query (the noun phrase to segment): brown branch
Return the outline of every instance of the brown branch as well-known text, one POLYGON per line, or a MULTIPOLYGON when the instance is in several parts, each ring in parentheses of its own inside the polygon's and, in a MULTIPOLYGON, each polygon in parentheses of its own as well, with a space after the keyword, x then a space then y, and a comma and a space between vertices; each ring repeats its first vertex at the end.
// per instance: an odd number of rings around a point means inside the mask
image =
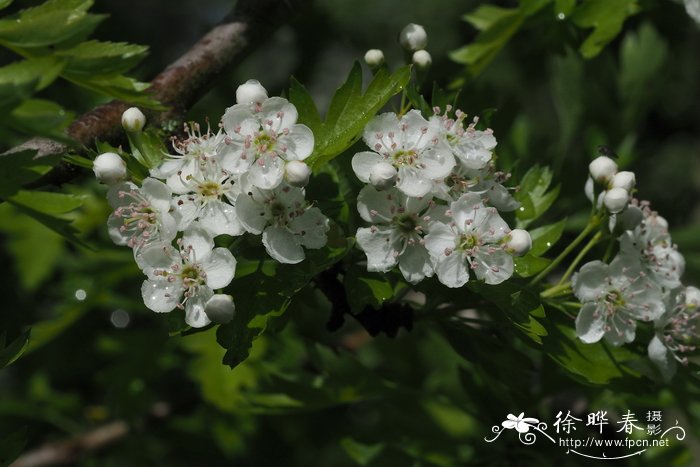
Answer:
MULTIPOLYGON (((239 0, 231 13, 178 59, 167 67, 151 81, 150 94, 170 109, 163 112, 146 112, 151 124, 159 124, 172 119, 181 119, 185 112, 208 91, 216 79, 227 69, 237 64, 298 9, 310 0, 239 0)), ((81 146, 91 147, 96 139, 113 143, 117 143, 124 137, 120 122, 122 113, 131 105, 121 101, 113 101, 96 108, 78 117, 67 130, 67 135, 81 146)), ((34 138, 0 155, 4 157, 23 149, 36 149, 38 157, 68 153, 69 147, 46 138, 34 138)), ((33 183, 28 187, 36 187, 50 184, 59 185, 74 179, 79 172, 75 167, 61 163, 46 175, 33 183)))

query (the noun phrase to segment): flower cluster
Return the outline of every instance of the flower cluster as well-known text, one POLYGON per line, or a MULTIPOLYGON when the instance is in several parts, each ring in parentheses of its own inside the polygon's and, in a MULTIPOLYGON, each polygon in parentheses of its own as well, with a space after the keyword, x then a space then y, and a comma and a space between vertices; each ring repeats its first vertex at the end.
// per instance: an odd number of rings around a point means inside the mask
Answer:
POLYGON ((685 268, 685 260, 671 240, 666 220, 651 209, 648 202, 635 199, 631 195, 635 182, 635 176, 633 172, 617 171, 616 162, 602 155, 590 164, 590 177, 585 190, 591 200, 595 200, 593 180, 603 187, 597 202, 599 209, 603 204, 610 215, 609 230, 619 243, 619 251, 609 265, 599 261, 592 261, 582 266, 572 279, 573 292, 583 305, 576 319, 577 334, 582 341, 592 343, 604 339, 615 346, 634 341, 638 321, 654 322, 657 332, 648 349, 649 355, 667 378, 675 371, 676 361, 687 364, 687 359, 683 354, 695 349, 690 342, 697 340, 699 335, 695 326, 697 303, 700 295, 694 287, 682 287, 681 278, 685 268))
MULTIPOLYGON (((169 312, 176 308, 184 309, 187 325, 201 328, 212 321, 225 322, 231 319, 234 309, 231 297, 214 291, 227 287, 235 276, 236 260, 229 249, 215 246, 214 239, 220 235, 237 236, 249 233, 262 236, 262 242, 271 257, 282 263, 298 263, 305 258, 304 248, 318 249, 325 246, 329 220, 306 200, 303 186, 308 182, 310 170, 303 160, 311 154, 314 144, 313 134, 306 126, 296 123, 297 112, 294 106, 283 98, 267 96, 266 90, 256 81, 252 80, 237 88, 237 104, 227 109, 217 132, 202 132, 198 124, 185 125, 185 139, 173 139, 174 154, 165 157, 139 185, 126 180, 126 166, 117 154, 107 153, 96 158, 94 170, 100 180, 111 185, 107 196, 113 210, 108 222, 110 236, 115 243, 132 247, 136 262, 147 277, 143 284, 142 294, 145 305, 154 312, 169 312)), ((123 125, 128 132, 141 132, 146 118, 135 108, 124 113, 123 125)))
POLYGON ((359 179, 368 185, 361 190, 357 204, 360 215, 371 226, 359 228, 356 234, 357 245, 366 253, 368 270, 386 272, 397 266, 407 281, 416 283, 435 274, 442 283, 450 287, 462 287, 469 279, 471 270, 477 278, 489 284, 499 284, 512 276, 514 267, 513 256, 525 254, 531 245, 529 234, 521 229, 511 230, 498 211, 511 211, 520 206, 502 184, 508 176, 494 171, 492 157, 496 142, 491 130, 476 130, 477 119, 465 126, 466 115, 457 109, 454 119, 448 116, 449 108, 443 115, 435 108, 435 115, 426 120, 418 110, 412 110, 403 115, 388 112, 375 117, 364 129, 363 140, 371 150, 357 153, 352 160, 352 168, 359 179))

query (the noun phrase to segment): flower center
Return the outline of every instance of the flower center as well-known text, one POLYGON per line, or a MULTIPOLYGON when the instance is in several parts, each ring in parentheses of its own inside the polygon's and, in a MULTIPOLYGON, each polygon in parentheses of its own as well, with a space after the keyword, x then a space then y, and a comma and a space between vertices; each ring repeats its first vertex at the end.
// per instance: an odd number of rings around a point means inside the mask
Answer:
POLYGON ((259 133, 254 137, 253 142, 259 153, 262 154, 269 152, 273 152, 275 147, 276 142, 276 138, 268 133, 264 131, 259 133))
POLYGON ((470 250, 477 246, 480 244, 479 239, 476 235, 472 234, 462 234, 460 237, 459 246, 458 246, 460 250, 470 250))
POLYGON ((220 183, 212 181, 206 181, 198 185, 197 188, 198 191, 201 196, 207 198, 218 198, 222 193, 221 188, 222 188, 220 183))
POLYGON ((393 164, 396 166, 406 165, 411 166, 415 164, 418 159, 418 155, 415 150, 410 150, 406 151, 404 150, 400 150, 392 154, 393 164))
POLYGON ((393 219, 393 222, 397 227, 400 232, 407 235, 412 233, 416 231, 419 226, 415 214, 405 214, 397 216, 393 219))

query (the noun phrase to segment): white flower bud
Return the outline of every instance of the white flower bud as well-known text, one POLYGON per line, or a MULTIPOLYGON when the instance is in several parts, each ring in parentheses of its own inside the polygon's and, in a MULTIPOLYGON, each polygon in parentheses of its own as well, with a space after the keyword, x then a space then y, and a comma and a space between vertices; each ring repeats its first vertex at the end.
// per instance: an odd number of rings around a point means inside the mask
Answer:
POLYGON ((384 63, 385 59, 384 55, 382 50, 376 49, 368 49, 364 56, 364 59, 367 65, 373 68, 379 67, 384 63))
POLYGON ((206 303, 204 312, 213 323, 225 324, 231 321, 235 311, 235 307, 232 296, 223 294, 215 294, 206 303))
POLYGON ((592 177, 596 182, 603 184, 607 184, 613 177, 617 171, 617 164, 611 158, 604 156, 599 156, 589 164, 589 170, 592 177))
POLYGON ((297 187, 303 187, 308 184, 311 173, 311 171, 308 165, 301 161, 293 160, 285 163, 285 177, 287 182, 291 185, 297 187))
POLYGON ((612 179, 611 188, 623 188, 629 192, 635 187, 636 183, 635 173, 628 171, 620 171, 615 174, 612 179))
POLYGON ((624 209, 628 205, 629 199, 629 195, 628 191, 622 188, 612 188, 606 192, 604 196, 604 204, 609 212, 614 213, 618 213, 624 209))
POLYGON ((685 290, 685 303, 688 308, 700 308, 700 289, 692 286, 688 286, 685 290))
POLYGON ((412 60, 413 64, 417 67, 421 69, 427 68, 431 65, 432 61, 431 54, 424 50, 419 50, 413 53, 412 60))
POLYGON ((134 133, 142 131, 143 127, 144 127, 146 122, 146 118, 144 114, 136 107, 131 107, 125 111, 122 115, 121 120, 122 127, 128 132, 134 133))
POLYGON ((101 182, 110 185, 118 183, 125 180, 127 176, 127 169, 125 161, 117 154, 109 152, 97 156, 93 162, 93 170, 97 179, 101 182))
POLYGON ((642 210, 636 206, 629 205, 621 212, 616 217, 618 225, 624 230, 633 230, 639 225, 640 225, 644 217, 642 210))
POLYGON ((399 36, 399 41, 402 47, 411 52, 424 49, 427 45, 427 34, 424 28, 420 25, 411 23, 404 27, 399 36))
POLYGON ((395 185, 397 178, 397 171, 394 166, 386 162, 379 162, 373 166, 370 172, 369 177, 370 184, 379 190, 382 190, 390 188, 395 185))
POLYGON ((241 104, 260 103, 266 100, 268 96, 266 89, 257 80, 251 79, 239 86, 236 91, 236 103, 241 104))
POLYGON ((522 256, 529 252, 532 247, 532 242, 530 234, 526 230, 520 229, 513 229, 506 238, 508 239, 505 245, 505 250, 515 256, 522 256))

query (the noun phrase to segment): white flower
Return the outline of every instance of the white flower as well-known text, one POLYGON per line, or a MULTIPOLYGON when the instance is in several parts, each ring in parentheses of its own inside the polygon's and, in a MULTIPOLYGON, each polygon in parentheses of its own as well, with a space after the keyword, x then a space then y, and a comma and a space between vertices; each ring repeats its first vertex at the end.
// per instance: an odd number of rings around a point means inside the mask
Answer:
POLYGON ((297 161, 293 160, 288 162, 285 166, 285 179, 289 185, 296 187, 303 187, 307 185, 310 179, 311 171, 308 165, 301 161, 297 161))
POLYGON ((206 163, 203 163, 197 175, 189 175, 182 181, 189 193, 175 197, 173 201, 178 222, 178 230, 184 230, 191 224, 196 221, 213 236, 224 234, 235 236, 241 235, 246 231, 238 220, 233 204, 239 192, 238 186, 235 179, 220 167, 214 159, 206 163))
POLYGON ((430 118, 430 124, 438 130, 451 149, 454 155, 461 163, 464 168, 470 170, 478 170, 486 168, 492 158, 492 153, 497 144, 493 131, 489 129, 482 131, 475 128, 478 121, 477 117, 464 129, 464 122, 466 114, 457 109, 455 119, 449 118, 446 114, 441 116, 435 115, 430 118))
POLYGON ((440 140, 438 132, 427 123, 418 110, 412 110, 400 118, 395 113, 384 113, 374 118, 365 128, 363 137, 366 144, 375 150, 356 153, 352 160, 352 167, 359 179, 365 183, 369 183, 372 170, 378 162, 386 162, 394 166, 398 171, 397 188, 408 196, 423 197, 431 191, 434 180, 442 179, 450 173, 455 164, 451 151, 440 140))
POLYGON ((684 0, 686 12, 699 26, 700 24, 700 0, 684 0))
POLYGON ((624 189, 630 193, 636 184, 636 178, 634 173, 629 171, 620 171, 615 174, 612 179, 611 183, 610 188, 620 188, 624 189))
POLYGON ((159 313, 169 312, 177 307, 185 309, 187 324, 193 327, 201 327, 209 324, 210 320, 205 312, 205 306, 214 294, 213 289, 219 289, 227 286, 235 276, 236 260, 227 248, 214 248, 214 242, 208 233, 199 226, 193 225, 185 231, 182 238, 178 240, 179 250, 174 248, 169 244, 154 244, 145 249, 140 256, 147 277, 142 286, 142 295, 145 305, 150 309, 159 313))
POLYGON ((412 52, 413 51, 424 49, 427 45, 427 34, 424 28, 421 25, 410 23, 403 28, 399 35, 399 44, 407 50, 412 52))
POLYGON ((429 52, 423 50, 419 50, 414 52, 412 56, 412 62, 417 68, 422 69, 428 68, 432 63, 432 58, 429 52))
POLYGON ((611 181, 617 171, 617 165, 615 161, 606 156, 599 156, 589 164, 589 170, 592 178, 597 182, 606 185, 610 181, 611 181))
POLYGON ((124 181, 127 176, 127 169, 125 161, 117 154, 109 152, 97 156, 93 162, 93 170, 96 177, 100 182, 111 185, 124 181))
POLYGON ((196 123, 191 123, 183 128, 188 137, 183 140, 173 140, 173 147, 177 154, 167 156, 161 164, 150 172, 153 177, 166 180, 167 185, 176 193, 184 194, 190 190, 186 182, 190 176, 198 177, 202 166, 218 156, 219 151, 225 141, 225 135, 220 131, 215 134, 208 129, 206 133, 202 134, 200 125, 196 123))
POLYGON ((259 81, 251 79, 238 87, 236 91, 236 100, 237 104, 250 104, 261 103, 268 98, 267 90, 261 85, 259 81))
POLYGON ((665 379, 669 380, 676 371, 677 362, 685 366, 688 364, 688 358, 684 354, 696 351, 700 335, 698 325, 700 325, 700 289, 690 286, 685 288, 681 288, 669 295, 669 303, 668 310, 656 323, 656 334, 649 344, 648 349, 648 354, 650 358, 659 368, 665 379))
POLYGON ((681 285, 680 279, 685 269, 685 260, 673 244, 667 229, 668 225, 666 220, 654 212, 650 211, 647 206, 644 211, 645 218, 634 230, 623 233, 620 238, 620 246, 621 254, 634 258, 641 262, 642 270, 661 286, 667 289, 673 289, 681 285))
POLYGON ((480 195, 484 204, 494 207, 500 211, 507 212, 512 211, 520 207, 520 203, 511 195, 511 190, 503 185, 511 176, 501 171, 496 171, 492 164, 488 164, 485 168, 477 170, 466 169, 463 164, 454 169, 452 173, 445 179, 434 183, 433 193, 439 198, 450 202, 466 193, 476 193, 480 195))
POLYGON ((224 294, 215 294, 206 303, 204 311, 208 318, 213 322, 223 324, 230 322, 233 318, 235 311, 235 306, 232 296, 224 294))
POLYGON ((387 272, 397 265, 407 281, 414 284, 433 275, 433 270, 428 252, 423 244, 422 238, 426 231, 431 220, 429 209, 431 205, 430 198, 412 198, 406 196, 395 188, 379 191, 370 186, 365 186, 359 193, 357 201, 358 212, 365 221, 372 223, 371 227, 357 229, 356 238, 359 247, 367 254, 367 271, 387 272))
POLYGON ((144 127, 146 122, 146 118, 142 111, 136 107, 131 107, 125 111, 122 115, 121 120, 122 127, 128 132, 134 133, 142 131, 143 127, 144 127))
POLYGON ((252 186, 243 178, 243 189, 236 201, 236 212, 242 224, 249 233, 262 234, 262 241, 269 255, 281 263, 295 264, 300 262, 306 257, 302 248, 319 249, 327 243, 326 233, 329 229, 329 221, 317 207, 307 207, 303 189, 283 184, 273 190, 263 190, 252 186))
POLYGON ((603 202, 607 210, 611 213, 618 213, 627 207, 630 197, 628 191, 623 188, 611 188, 604 193, 603 202))
POLYGON ((369 181, 372 186, 379 190, 387 189, 394 186, 398 177, 398 173, 395 167, 387 162, 382 161, 377 163, 371 168, 369 176, 369 181))
POLYGON ((513 229, 505 238, 504 248, 508 252, 515 256, 523 256, 532 249, 532 240, 530 235, 526 230, 520 229, 513 229))
MULTIPOLYGON (((635 204, 629 204, 624 210, 619 213, 610 215, 609 222, 609 228, 612 233, 616 228, 620 231, 634 230, 638 226, 640 225, 644 218, 642 210, 635 204)), ((636 200, 632 201, 636 203, 636 200)))
POLYGON ((379 67, 384 63, 385 59, 384 55, 382 50, 376 49, 368 49, 364 56, 364 59, 367 65, 373 68, 379 67))
POLYGON ((155 242, 171 242, 177 234, 176 221, 170 213, 172 192, 166 185, 159 181, 151 178, 145 178, 140 189, 132 183, 124 183, 112 186, 108 193, 108 200, 114 211, 108 219, 109 237, 118 245, 126 245, 134 249, 134 253, 148 244, 155 242))
POLYGON ((586 264, 573 277, 572 281, 574 293, 583 304, 576 319, 576 331, 579 338, 586 343, 594 343, 603 338, 615 346, 634 341, 637 320, 649 321, 657 319, 665 311, 661 292, 640 269, 638 263, 625 256, 619 255, 608 265, 600 261, 593 261, 586 264))
POLYGON ((277 97, 267 99, 260 104, 249 105, 245 104, 237 104, 227 109, 222 119, 222 125, 228 136, 225 140, 225 144, 220 161, 223 167, 231 173, 240 175, 248 172, 250 181, 254 186, 264 189, 274 189, 283 181, 285 163, 289 161, 300 161, 306 159, 312 152, 314 144, 314 136, 310 129, 304 125, 296 123, 298 115, 295 107, 285 99, 277 97))
POLYGON ((469 269, 474 270, 477 278, 483 280, 488 284, 498 284, 513 276, 513 257, 502 248, 500 243, 510 230, 495 208, 485 206, 477 193, 466 193, 450 205, 452 221, 449 225, 439 222, 432 224, 429 233, 425 238, 425 245, 434 261, 435 271, 440 281, 449 287, 462 287, 469 279, 469 269))

